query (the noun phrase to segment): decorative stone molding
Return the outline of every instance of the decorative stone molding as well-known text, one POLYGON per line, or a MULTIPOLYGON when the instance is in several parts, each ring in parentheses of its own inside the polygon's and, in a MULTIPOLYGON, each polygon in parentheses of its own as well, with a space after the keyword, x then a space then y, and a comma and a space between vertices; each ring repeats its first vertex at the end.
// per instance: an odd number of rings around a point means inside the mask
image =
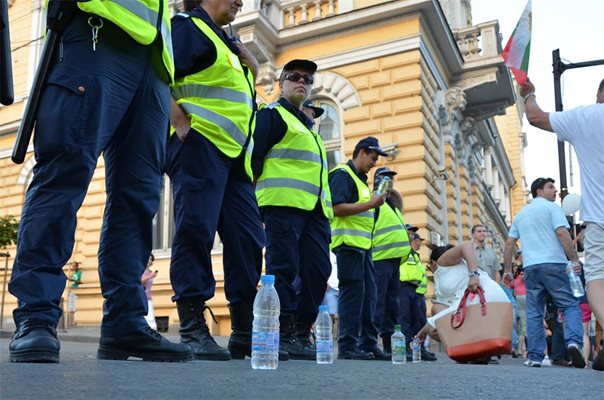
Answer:
POLYGON ((33 177, 33 173, 32 172, 34 167, 36 163, 35 157, 31 157, 23 166, 21 170, 17 179, 17 184, 20 185, 28 186, 31 181, 33 177))
POLYGON ((267 62, 260 65, 258 71, 257 84, 262 85, 265 93, 269 95, 272 94, 275 81, 279 78, 276 72, 276 68, 271 62, 267 62))
POLYGON ((315 75, 315 81, 312 90, 312 94, 319 94, 323 93, 337 101, 344 111, 351 108, 360 106, 361 104, 360 98, 354 87, 347 79, 340 75, 330 72, 317 72, 315 75))

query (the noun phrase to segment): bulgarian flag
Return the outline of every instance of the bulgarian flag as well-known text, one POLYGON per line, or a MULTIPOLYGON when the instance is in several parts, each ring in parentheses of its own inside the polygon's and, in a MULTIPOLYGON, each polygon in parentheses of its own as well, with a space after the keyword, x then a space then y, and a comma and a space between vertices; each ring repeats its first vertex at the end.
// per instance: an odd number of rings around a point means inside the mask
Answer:
POLYGON ((531 0, 528 0, 527 4, 510 38, 501 55, 512 72, 517 82, 521 85, 525 84, 527 77, 529 61, 532 24, 532 7, 531 0))

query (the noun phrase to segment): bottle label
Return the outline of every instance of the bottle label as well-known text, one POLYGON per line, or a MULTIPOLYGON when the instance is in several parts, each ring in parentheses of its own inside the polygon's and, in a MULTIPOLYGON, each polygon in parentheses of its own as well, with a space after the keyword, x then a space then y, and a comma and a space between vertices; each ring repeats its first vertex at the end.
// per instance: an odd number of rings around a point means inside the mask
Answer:
POLYGON ((279 346, 279 332, 252 332, 252 351, 267 352, 278 352, 279 346))
POLYGON ((316 342, 316 352, 319 353, 327 353, 331 354, 333 351, 333 340, 325 340, 317 339, 316 342))
POLYGON ((392 342, 392 346, 393 354, 400 355, 405 355, 406 353, 406 346, 404 341, 402 340, 396 340, 392 342))

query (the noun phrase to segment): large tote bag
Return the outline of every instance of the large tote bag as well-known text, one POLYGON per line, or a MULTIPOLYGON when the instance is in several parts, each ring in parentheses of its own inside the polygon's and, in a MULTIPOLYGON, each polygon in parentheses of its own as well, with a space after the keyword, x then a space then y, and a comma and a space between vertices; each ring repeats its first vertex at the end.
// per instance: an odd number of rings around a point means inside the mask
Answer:
POLYGON ((440 339, 446 349, 448 356, 455 361, 462 362, 485 359, 493 356, 510 353, 512 345, 513 313, 513 305, 509 302, 486 302, 483 289, 479 286, 476 295, 479 295, 480 303, 468 305, 468 299, 472 294, 467 288, 455 313, 445 315, 436 320, 436 328, 440 339))

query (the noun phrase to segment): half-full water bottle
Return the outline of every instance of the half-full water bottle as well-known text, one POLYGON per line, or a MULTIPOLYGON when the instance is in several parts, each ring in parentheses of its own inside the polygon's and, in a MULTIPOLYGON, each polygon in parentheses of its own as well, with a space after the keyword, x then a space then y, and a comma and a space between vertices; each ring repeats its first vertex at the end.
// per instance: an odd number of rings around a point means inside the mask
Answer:
POLYGON ((383 177, 376 191, 376 195, 380 195, 384 193, 388 190, 388 186, 389 178, 388 176, 384 177, 383 177))
POLYGON ((417 363, 421 362, 421 341, 419 337, 415 337, 412 342, 411 346, 412 350, 412 361, 413 363, 417 363))
POLYGON ((321 305, 319 308, 319 313, 315 324, 316 342, 316 358, 317 364, 331 364, 334 362, 333 345, 332 322, 331 318, 328 312, 328 305, 321 305))
POLYGON ((567 265, 566 271, 569 279, 571 290, 575 297, 581 297, 585 295, 584 289, 582 283, 578 274, 574 272, 573 268, 576 263, 569 261, 567 265))
POLYGON ((279 345, 279 325, 280 303, 278 295, 274 287, 274 283, 275 279, 274 275, 263 275, 261 278, 262 285, 255 298, 253 308, 252 351, 252 358, 251 363, 253 369, 277 369, 278 365, 279 345))
POLYGON ((394 328, 395 332, 391 337, 392 359, 392 364, 406 364, 406 343, 404 334, 401 331, 401 326, 396 324, 394 328))

